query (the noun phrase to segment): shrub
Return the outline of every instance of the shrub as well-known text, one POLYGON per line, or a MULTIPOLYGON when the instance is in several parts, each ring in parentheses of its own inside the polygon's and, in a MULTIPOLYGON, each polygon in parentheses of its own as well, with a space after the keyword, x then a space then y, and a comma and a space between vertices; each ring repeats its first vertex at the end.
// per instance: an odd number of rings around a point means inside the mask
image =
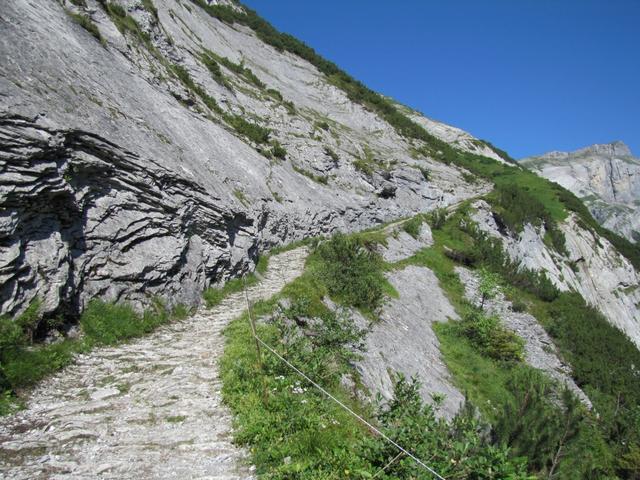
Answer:
POLYGON ((421 173, 423 177, 426 182, 429 182, 431 178, 431 171, 427 168, 420 166, 418 166, 418 168, 421 173))
POLYGON ((463 320, 462 326, 464 334, 473 341, 479 350, 488 356, 496 360, 513 361, 521 361, 524 357, 524 341, 514 333, 502 326, 498 317, 486 315, 479 311, 474 310, 467 314, 463 320))
MULTIPOLYGON (((378 421, 386 435, 401 445, 410 445, 412 452, 420 458, 429 459, 429 465, 445 478, 504 478, 525 480, 531 478, 527 474, 525 461, 521 458, 509 458, 508 447, 491 445, 483 433, 486 429, 477 416, 474 408, 467 403, 451 422, 436 417, 434 407, 424 404, 420 396, 419 383, 414 379, 408 380, 400 376, 394 387, 394 397, 378 415, 378 421), (480 472, 491 472, 486 476, 477 474, 480 472)), ((434 477, 412 459, 404 455, 392 462, 398 455, 398 450, 380 437, 370 437, 363 442, 363 456, 379 471, 384 470, 384 478, 403 479, 429 479, 434 477)))
POLYGON ((271 152, 272 156, 279 159, 284 160, 286 159, 287 152, 285 148, 276 140, 275 139, 272 143, 273 147, 272 146, 271 152))
POLYGON ((384 293, 383 285, 386 281, 383 274, 383 264, 381 256, 376 252, 366 248, 362 238, 337 234, 329 240, 320 244, 315 251, 321 261, 320 275, 330 295, 346 305, 352 306, 371 312, 377 311, 382 304, 384 293))
POLYGON ((445 208, 437 208, 427 214, 427 220, 430 225, 434 230, 438 230, 442 228, 446 222, 447 218, 447 212, 445 208))
POLYGON ((227 114, 224 117, 228 124, 232 126, 238 133, 244 136, 248 139, 258 144, 265 144, 269 142, 270 134, 270 130, 259 125, 245 120, 242 116, 227 114))
POLYGON ((408 220, 403 223, 402 226, 403 230, 414 238, 417 239, 420 234, 422 226, 423 220, 423 216, 415 216, 408 220))

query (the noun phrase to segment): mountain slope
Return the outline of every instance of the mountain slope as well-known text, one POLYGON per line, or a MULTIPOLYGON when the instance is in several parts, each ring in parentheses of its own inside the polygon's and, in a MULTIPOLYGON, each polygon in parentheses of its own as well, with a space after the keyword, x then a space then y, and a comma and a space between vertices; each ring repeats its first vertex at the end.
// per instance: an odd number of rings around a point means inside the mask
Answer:
MULTIPOLYGON (((234 2, 195 0, 79 0, 38 3, 15 0, 0 12, 0 107, 0 233, 0 385, 6 398, 24 393, 21 374, 34 370, 21 357, 54 351, 36 341, 46 338, 54 347, 75 341, 67 331, 92 299, 159 308, 158 296, 169 304, 198 304, 203 290, 254 269, 259 254, 272 247, 306 238, 312 251, 303 274, 274 301, 256 305, 259 332, 285 356, 391 430, 436 459, 443 471, 461 477, 496 462, 508 478, 527 478, 526 471, 550 477, 559 467, 562 478, 633 476, 639 443, 633 424, 640 395, 638 376, 640 329, 640 248, 602 228, 574 194, 513 162, 506 153, 458 129, 434 121, 371 90, 297 40, 279 32, 254 13, 234 2), (340 231, 359 233, 319 240, 340 231), (380 395, 384 404, 366 403, 380 395), (359 341, 367 351, 356 354, 359 341)), ((245 317, 230 324, 222 363, 227 403, 238 417, 238 439, 253 448, 258 474, 275 472, 285 479, 304 470, 313 479, 358 468, 372 476, 398 454, 363 434, 359 424, 320 395, 299 386, 300 379, 272 358, 257 371, 254 344, 245 317)), ((398 478, 420 478, 404 458, 394 465, 398 478)), ((73 360, 41 356, 39 361, 59 367, 73 360)), ((230 289, 207 291, 207 297, 221 298, 230 289)), ((150 384, 162 374, 150 372, 150 384)), ((198 329, 199 316, 188 319, 198 329)))
POLYGON ((459 170, 413 153, 413 145, 372 111, 353 101, 310 63, 263 43, 250 28, 217 21, 196 4, 169 0, 156 2, 157 17, 139 2, 131 2, 128 10, 90 0, 84 8, 72 4, 13 2, 3 10, 0 45, 4 57, 2 77, 2 204, 13 212, 3 225, 1 312, 16 314, 37 297, 43 300, 44 313, 76 313, 94 296, 145 303, 151 294, 193 305, 204 286, 250 267, 258 251, 267 246, 342 229, 352 230, 467 198, 486 190, 486 185, 466 183, 459 170), (99 30, 102 43, 74 21, 73 12, 86 17, 99 30))
POLYGON ((522 164, 543 176, 561 185, 574 193, 583 200, 600 224, 636 243, 640 236, 640 159, 634 157, 628 147, 621 142, 615 142, 610 144, 595 145, 572 152, 552 152, 539 156, 523 159, 522 164))

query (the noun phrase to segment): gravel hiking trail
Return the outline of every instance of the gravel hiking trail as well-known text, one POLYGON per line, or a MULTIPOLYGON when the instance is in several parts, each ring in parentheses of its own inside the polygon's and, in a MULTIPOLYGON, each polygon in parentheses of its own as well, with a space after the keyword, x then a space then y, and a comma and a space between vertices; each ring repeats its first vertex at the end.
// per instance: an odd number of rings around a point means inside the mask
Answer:
MULTIPOLYGON (((98 349, 78 357, 74 364, 39 384, 30 395, 26 409, 6 417, 0 417, 0 479, 184 479, 242 480, 255 478, 246 451, 232 443, 232 415, 222 401, 218 363, 224 348, 223 328, 246 310, 244 291, 228 296, 214 309, 200 308, 197 313, 185 320, 162 327, 149 335, 118 346, 98 349)), ((271 297, 302 273, 307 252, 304 247, 272 256, 267 271, 259 282, 247 288, 251 302, 271 297)))

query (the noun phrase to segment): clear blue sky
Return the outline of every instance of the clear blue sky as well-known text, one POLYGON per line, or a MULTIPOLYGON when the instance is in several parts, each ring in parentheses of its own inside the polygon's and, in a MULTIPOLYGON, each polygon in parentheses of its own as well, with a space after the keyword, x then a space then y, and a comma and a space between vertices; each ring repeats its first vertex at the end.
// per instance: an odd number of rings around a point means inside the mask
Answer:
POLYGON ((636 156, 640 156, 640 0, 405 0, 396 2, 369 0, 244 0, 248 5, 281 30, 293 34, 376 91, 389 95, 435 119, 460 127, 507 150, 515 159, 552 150, 573 150, 590 144, 621 140, 628 144, 636 156))

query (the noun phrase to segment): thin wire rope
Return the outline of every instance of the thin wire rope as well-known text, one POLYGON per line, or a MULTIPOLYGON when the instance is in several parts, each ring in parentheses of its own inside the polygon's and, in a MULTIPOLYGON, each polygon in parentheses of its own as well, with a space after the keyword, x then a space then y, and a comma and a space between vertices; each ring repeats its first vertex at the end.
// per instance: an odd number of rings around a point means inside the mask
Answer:
MULTIPOLYGON (((298 374, 319 390, 326 396, 331 399, 366 426, 400 451, 408 456, 434 476, 440 480, 447 480, 416 456, 401 446, 346 405, 314 381, 302 371, 293 365, 259 337, 257 334, 253 333, 254 338, 269 351, 298 374)), ((245 283, 244 287, 250 321, 253 322, 253 316, 245 283)))
POLYGON ((376 478, 388 468, 397 460, 405 453, 401 451, 389 462, 372 477, 372 478, 376 478))

